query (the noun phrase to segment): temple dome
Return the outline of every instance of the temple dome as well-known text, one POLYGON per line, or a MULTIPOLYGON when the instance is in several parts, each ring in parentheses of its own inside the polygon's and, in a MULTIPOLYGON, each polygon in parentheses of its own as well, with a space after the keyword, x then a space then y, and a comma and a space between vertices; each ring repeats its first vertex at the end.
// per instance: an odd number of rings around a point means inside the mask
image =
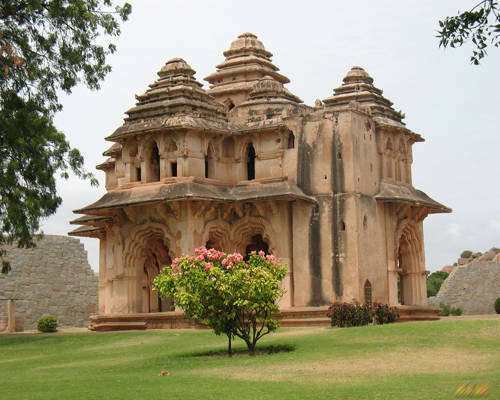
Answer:
POLYGON ((402 121, 403 115, 392 108, 393 103, 382 95, 383 91, 373 85, 373 78, 362 68, 354 65, 344 78, 342 85, 334 89, 334 95, 328 98, 323 101, 326 106, 332 108, 342 108, 347 106, 353 102, 357 103, 373 114, 375 118, 381 118, 387 122, 389 120, 398 125, 405 126, 402 121))
POLYGON ((358 66, 353 66, 346 76, 344 77, 343 82, 347 84, 350 83, 363 83, 372 84, 373 82, 373 78, 362 68, 358 66))
POLYGON ((254 89, 255 83, 266 76, 270 77, 281 84, 289 83, 289 79, 285 76, 279 73, 279 68, 274 65, 271 60, 272 54, 266 50, 262 42, 258 40, 256 35, 247 32, 239 35, 237 39, 232 42, 229 49, 223 53, 226 58, 223 62, 216 66, 217 71, 211 74, 205 78, 211 85, 207 92, 213 96, 222 103, 226 103, 229 99, 234 105, 238 105, 247 100, 251 91, 254 89))
POLYGON ((149 85, 149 89, 141 95, 136 96, 137 101, 136 105, 127 111, 128 116, 124 124, 106 139, 113 140, 129 135, 164 129, 182 127, 187 128, 218 131, 224 129, 227 121, 224 106, 219 103, 202 88, 202 84, 197 81, 194 76, 195 72, 183 58, 172 58, 158 72, 159 79, 149 85))

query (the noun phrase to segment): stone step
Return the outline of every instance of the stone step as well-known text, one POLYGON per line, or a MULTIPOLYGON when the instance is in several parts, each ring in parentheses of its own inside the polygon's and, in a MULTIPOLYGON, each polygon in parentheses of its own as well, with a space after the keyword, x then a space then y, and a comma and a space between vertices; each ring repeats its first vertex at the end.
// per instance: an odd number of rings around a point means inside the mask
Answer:
POLYGON ((89 329, 93 331, 105 331, 126 330, 146 330, 147 326, 145 321, 141 322, 121 321, 115 322, 103 322, 89 325, 89 329))
POLYGON ((325 317, 323 318, 312 318, 290 319, 284 319, 280 320, 280 327, 299 327, 322 326, 330 326, 330 319, 325 317))

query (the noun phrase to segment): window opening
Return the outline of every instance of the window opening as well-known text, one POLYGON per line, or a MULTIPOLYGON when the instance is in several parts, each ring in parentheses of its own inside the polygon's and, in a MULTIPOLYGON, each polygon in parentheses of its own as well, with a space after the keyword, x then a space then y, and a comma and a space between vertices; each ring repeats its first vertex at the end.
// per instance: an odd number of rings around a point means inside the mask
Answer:
POLYGON ((177 177, 177 162, 172 162, 171 165, 172 177, 177 177))
POLYGON ((365 303, 371 305, 372 303, 372 286, 368 279, 365 283, 364 286, 364 291, 365 303))
POLYGON ((340 231, 346 231, 346 226, 344 221, 342 219, 340 222, 340 231))
POLYGON ((150 164, 151 172, 151 181, 159 181, 160 179, 160 157, 158 147, 156 143, 155 143, 152 149, 151 154, 150 164))
POLYGON ((247 151, 247 180, 251 180, 255 179, 255 161, 256 155, 255 150, 251 142, 248 146, 247 151))
POLYGON ((289 149, 293 149, 295 146, 295 139, 294 134, 290 132, 288 136, 288 140, 287 147, 289 149))
POLYGON ((141 180, 141 168, 139 167, 137 168, 136 169, 136 181, 140 182, 141 180))

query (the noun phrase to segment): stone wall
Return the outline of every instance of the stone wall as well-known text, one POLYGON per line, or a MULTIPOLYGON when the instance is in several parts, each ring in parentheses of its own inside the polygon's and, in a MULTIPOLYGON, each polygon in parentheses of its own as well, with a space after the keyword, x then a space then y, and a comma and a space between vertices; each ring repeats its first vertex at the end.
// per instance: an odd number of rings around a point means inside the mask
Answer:
MULTIPOLYGON (((91 268, 87 260, 87 254, 83 246, 78 239, 63 236, 45 235, 43 239, 37 242, 37 247, 32 249, 20 249, 16 247, 4 247, 7 251, 7 260, 11 262, 12 270, 7 274, 0 274, 0 299, 15 298, 15 317, 24 317, 24 329, 36 329, 36 321, 44 315, 53 315, 59 320, 59 326, 67 326, 83 327, 88 325, 90 315, 96 312, 98 285, 98 278, 91 268)), ((0 301, 0 315, 7 315, 7 301, 0 301)))
POLYGON ((477 261, 466 265, 455 268, 442 285, 437 296, 428 298, 428 304, 432 306, 439 306, 440 302, 462 308, 465 314, 490 314, 495 313, 494 306, 495 299, 500 297, 500 262, 483 262, 477 261))

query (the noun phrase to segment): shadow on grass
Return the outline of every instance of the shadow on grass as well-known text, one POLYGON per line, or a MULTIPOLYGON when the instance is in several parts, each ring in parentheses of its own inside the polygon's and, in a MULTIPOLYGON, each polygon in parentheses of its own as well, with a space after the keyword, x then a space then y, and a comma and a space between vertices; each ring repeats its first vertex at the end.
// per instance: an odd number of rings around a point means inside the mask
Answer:
MULTIPOLYGON (((257 346, 255 350, 255 356, 290 352, 295 350, 295 347, 290 345, 265 345, 261 346, 257 346)), ((186 354, 187 353, 180 355, 183 357, 228 357, 227 348, 220 348, 220 349, 201 352, 194 352, 186 354)), ((243 347, 239 347, 237 348, 233 348, 233 357, 244 356, 249 356, 247 348, 243 347)))

